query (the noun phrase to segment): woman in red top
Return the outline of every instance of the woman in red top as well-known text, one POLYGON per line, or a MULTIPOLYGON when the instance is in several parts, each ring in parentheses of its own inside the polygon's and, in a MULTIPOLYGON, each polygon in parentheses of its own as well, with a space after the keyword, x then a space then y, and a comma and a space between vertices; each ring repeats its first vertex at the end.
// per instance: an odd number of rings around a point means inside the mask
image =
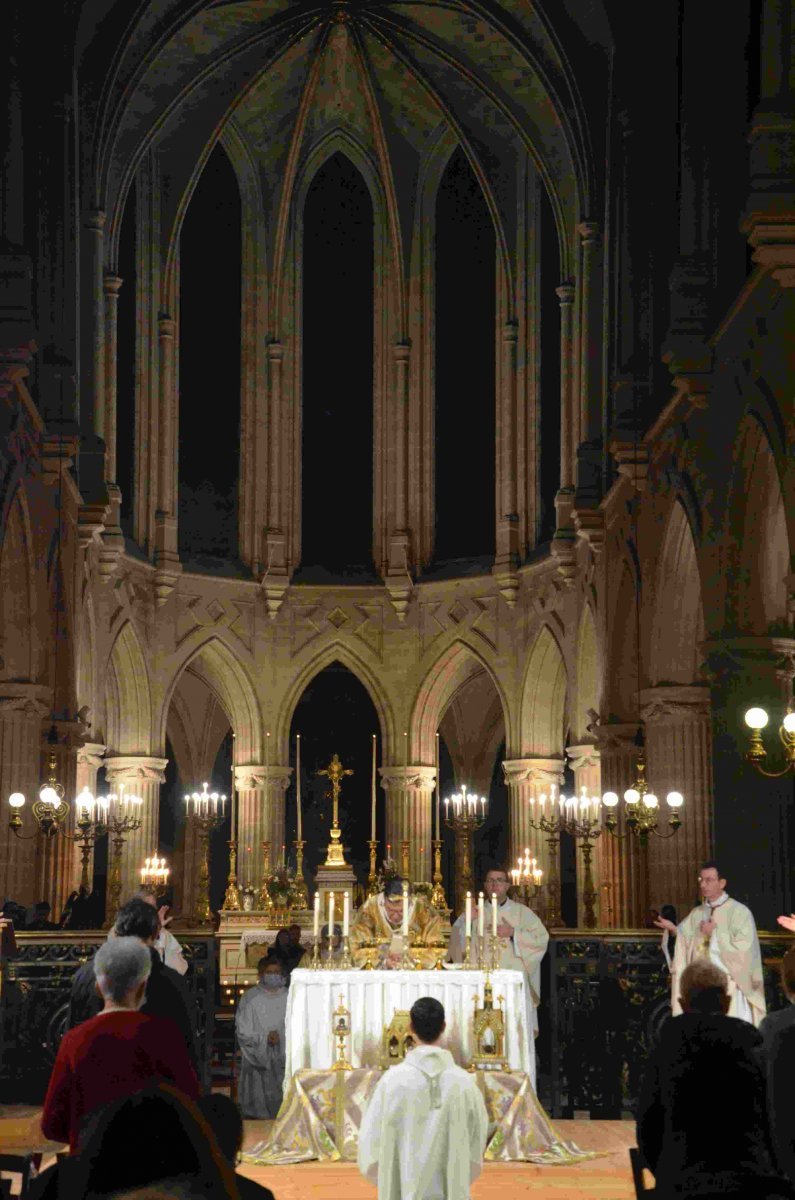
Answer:
POLYGON ((199 1083, 187 1053, 184 1040, 175 1024, 166 1018, 144 1015, 138 1011, 144 1001, 151 960, 148 948, 136 937, 110 938, 97 952, 94 960, 97 986, 104 1000, 103 1012, 68 1032, 61 1042, 45 1100, 41 1123, 44 1136, 54 1141, 69 1143, 71 1154, 77 1151, 85 1119, 108 1103, 134 1093, 156 1078, 168 1081, 193 1100, 200 1095, 199 1083))

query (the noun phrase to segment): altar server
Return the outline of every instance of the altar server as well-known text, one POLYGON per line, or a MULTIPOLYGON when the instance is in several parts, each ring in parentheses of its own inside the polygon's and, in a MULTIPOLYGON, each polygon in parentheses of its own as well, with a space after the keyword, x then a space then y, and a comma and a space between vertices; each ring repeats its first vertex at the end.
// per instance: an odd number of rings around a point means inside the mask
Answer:
POLYGON ((451 1053, 438 1044, 445 1031, 445 1010, 438 1000, 426 996, 416 1001, 410 1011, 411 1027, 416 1043, 404 1062, 389 1069, 380 1080, 366 1108, 359 1135, 358 1166, 363 1175, 377 1186, 379 1200, 468 1200, 471 1184, 481 1172, 488 1122, 484 1100, 472 1075, 455 1064, 451 1053))
MULTIPOLYGON (((539 918, 531 909, 508 898, 509 878, 507 871, 493 867, 487 872, 484 882, 486 909, 484 922, 486 961, 490 963, 493 924, 492 897, 496 898, 497 918, 498 967, 502 969, 515 969, 524 972, 529 999, 530 1028, 535 1035, 538 1030, 537 1010, 540 1000, 540 963, 547 949, 549 938, 548 932, 539 918)), ((462 962, 465 950, 465 913, 454 923, 449 946, 449 957, 452 962, 462 962)), ((477 909, 473 915, 477 920, 477 909)))
MULTIPOLYGON (((382 892, 368 899, 359 911, 350 929, 350 946, 355 966, 363 965, 366 955, 360 948, 363 942, 378 943, 382 968, 394 969, 399 967, 402 953, 402 936, 404 881, 398 877, 388 880, 382 892)), ((408 890, 408 910, 409 944, 415 948, 410 951, 413 957, 418 958, 422 966, 434 967, 436 960, 432 951, 423 947, 444 942, 440 915, 421 897, 413 898, 408 890)))
POLYGON ((270 957, 261 959, 258 965, 259 983, 242 996, 236 1015, 236 1034, 242 1057, 238 1093, 238 1100, 244 1117, 259 1119, 275 1119, 281 1105, 286 1060, 285 1043, 285 1018, 288 994, 287 983, 278 960, 270 957))
POLYGON ((688 964, 700 958, 708 959, 729 977, 730 1014, 758 1026, 764 1017, 766 1010, 760 945, 753 915, 746 906, 731 898, 726 891, 726 881, 715 862, 706 862, 699 871, 699 887, 704 903, 696 907, 677 927, 663 918, 655 922, 657 926, 676 934, 676 944, 671 974, 673 1015, 681 1013, 679 1000, 681 975, 688 964))

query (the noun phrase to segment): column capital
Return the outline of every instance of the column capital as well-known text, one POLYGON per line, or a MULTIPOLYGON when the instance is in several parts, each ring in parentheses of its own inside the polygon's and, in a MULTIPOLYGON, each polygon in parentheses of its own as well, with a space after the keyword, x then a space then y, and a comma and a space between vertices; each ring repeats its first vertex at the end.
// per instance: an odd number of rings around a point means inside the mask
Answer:
POLYGON ((168 759, 146 756, 119 756, 103 760, 106 771, 106 780, 110 786, 118 783, 131 784, 137 782, 161 784, 165 782, 165 770, 168 763, 168 759))
POLYGON ((436 782, 436 769, 432 767, 410 765, 405 767, 383 767, 379 768, 381 784, 385 791, 404 790, 431 791, 434 787, 436 782))
POLYGON ((290 783, 293 771, 290 766, 268 765, 242 765, 234 768, 236 790, 270 790, 273 786, 285 792, 290 783))
POLYGON ((600 760, 600 749, 593 743, 585 743, 566 747, 566 755, 571 769, 575 774, 583 768, 598 764, 600 760))
POLYGON ((106 213, 101 210, 90 210, 84 214, 84 227, 99 233, 103 233, 106 222, 106 213))
POLYGON ((49 714, 52 695, 51 688, 31 683, 21 683, 1 682, 0 687, 0 719, 14 716, 19 714, 40 719, 44 719, 49 714))
POLYGON ((599 724, 592 727, 602 757, 636 751, 635 741, 638 731, 638 723, 614 722, 616 723, 599 724))
POLYGON ((587 245, 593 243, 598 239, 600 231, 600 227, 597 222, 589 221, 584 221, 577 225, 577 231, 582 239, 583 243, 587 245))
POLYGON ((687 723, 708 720, 711 712, 710 691, 706 685, 664 685, 645 689, 640 692, 641 715, 645 723, 687 723))
POLYGON ((575 286, 571 283, 564 283, 555 289, 556 295, 558 296, 561 308, 568 305, 572 305, 575 294, 575 286))
POLYGON ((86 742, 77 749, 77 763, 94 769, 98 769, 103 765, 106 746, 100 744, 90 743, 86 742))
POLYGON ((268 358, 272 362, 282 362, 284 355, 284 347, 281 342, 274 340, 267 343, 266 350, 268 358))
POLYGON ((110 296, 117 297, 123 284, 122 278, 110 272, 105 272, 103 282, 105 295, 110 296))
POLYGON ((393 344, 393 356, 396 362, 407 362, 410 357, 412 343, 410 339, 404 339, 393 344))
POLYGON ((565 763, 563 759, 551 758, 532 757, 512 760, 504 760, 502 765, 505 782, 509 787, 525 784, 532 786, 549 787, 552 783, 559 787, 563 782, 565 763))

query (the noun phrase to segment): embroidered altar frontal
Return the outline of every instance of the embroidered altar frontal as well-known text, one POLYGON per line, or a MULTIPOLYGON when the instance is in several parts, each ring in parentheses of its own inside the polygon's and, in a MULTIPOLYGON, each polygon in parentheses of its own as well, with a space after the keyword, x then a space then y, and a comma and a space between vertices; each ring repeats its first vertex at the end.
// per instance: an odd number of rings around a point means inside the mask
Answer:
MULTIPOLYGON (((293 1076, 269 1138, 251 1147, 243 1157, 245 1161, 270 1166, 295 1164, 311 1161, 356 1161, 359 1130, 366 1105, 383 1073, 380 1068, 359 1068, 351 1071, 300 1070, 293 1076)), ((559 1138, 537 1099, 528 1076, 521 1072, 478 1072, 473 1075, 484 1096, 489 1120, 488 1139, 483 1159, 494 1162, 526 1161, 541 1165, 565 1164, 599 1156, 559 1138)))

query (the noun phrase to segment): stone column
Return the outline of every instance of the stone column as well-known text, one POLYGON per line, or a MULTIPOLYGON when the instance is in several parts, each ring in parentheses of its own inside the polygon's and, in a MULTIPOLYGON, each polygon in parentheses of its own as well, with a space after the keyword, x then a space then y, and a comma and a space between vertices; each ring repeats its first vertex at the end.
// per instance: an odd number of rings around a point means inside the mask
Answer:
POLYGON ((616 838, 606 832, 602 834, 601 861, 601 914, 608 928, 638 928, 642 922, 647 882, 647 864, 635 838, 626 828, 623 813, 624 807, 623 792, 633 785, 636 777, 637 749, 635 742, 638 725, 617 723, 598 726, 596 730, 600 759, 602 792, 613 791, 619 796, 617 833, 623 836, 616 838))
MULTIPOLYGON (((98 771, 103 764, 106 746, 94 743, 85 743, 76 750, 75 799, 86 788, 96 797, 98 771)), ((79 886, 82 868, 82 858, 80 848, 72 841, 68 874, 71 885, 67 890, 67 894, 79 886)), ((69 831, 75 834, 76 804, 72 803, 72 811, 69 824, 69 831)), ((89 879, 92 879, 93 865, 93 849, 88 859, 89 879)))
POLYGON ((660 802, 660 829, 666 830, 670 811, 664 797, 671 791, 679 791, 686 800, 680 811, 682 824, 678 832, 668 840, 653 836, 649 844, 650 898, 653 908, 665 903, 675 904, 680 919, 694 904, 698 895, 696 883, 699 867, 712 853, 712 779, 710 705, 709 689, 702 685, 690 686, 661 686, 641 691, 641 713, 645 723, 647 747, 647 780, 660 802))
POLYGON ((573 308, 575 289, 571 283, 565 283, 556 289, 560 307, 560 389, 561 419, 560 454, 560 484, 556 504, 558 530, 571 528, 571 508, 573 503, 575 474, 575 431, 579 424, 574 410, 573 317, 573 308))
POLYGON ((258 889, 262 882, 262 843, 267 840, 271 845, 270 864, 275 865, 279 859, 285 831, 284 795, 289 785, 292 769, 288 766, 235 766, 237 797, 238 880, 240 887, 250 886, 258 889))
MULTIPOLYGON (((567 747, 566 755, 575 780, 574 794, 579 797, 584 787, 588 796, 601 796, 601 767, 599 750, 594 744, 586 743, 567 747)), ((608 908, 606 901, 606 890, 601 887, 603 872, 602 860, 605 853, 604 839, 608 836, 605 832, 593 842, 592 871, 594 886, 597 896, 596 913, 600 927, 610 927, 607 922, 608 908)), ((584 888, 582 853, 579 840, 577 846, 576 872, 577 884, 577 928, 584 928, 583 892, 584 888)))
POLYGON ((26 837, 34 832, 35 824, 30 808, 43 782, 41 771, 42 723, 49 712, 50 689, 35 684, 0 682, 0 803, 2 810, 0 821, 0 882, 4 896, 27 905, 42 897, 36 895, 36 839, 20 840, 10 830, 8 820, 11 814, 7 798, 14 792, 22 792, 26 802, 21 811, 23 826, 21 831, 26 837))
POLYGON ((600 499, 601 487, 601 349, 600 294, 598 275, 600 256, 599 229, 598 223, 587 221, 577 226, 582 242, 580 305, 578 431, 576 497, 577 507, 595 507, 600 499))
POLYGON ((412 567, 412 550, 409 526, 409 458, 408 454, 409 436, 409 374, 411 351, 411 343, 407 340, 398 342, 393 347, 395 374, 395 396, 392 452, 382 457, 392 478, 383 481, 382 492, 392 500, 387 505, 387 545, 381 553, 386 563, 385 584, 398 619, 403 622, 412 589, 411 571, 412 567))
POLYGON ((432 874, 432 803, 436 777, 435 767, 410 766, 404 767, 380 767, 381 784, 386 794, 386 843, 391 845, 393 858, 401 868, 400 844, 404 839, 409 841, 409 866, 411 881, 416 882, 430 881, 432 874))
POLYGON ((751 907, 759 928, 777 930, 776 916, 795 911, 791 833, 794 783, 792 773, 776 778, 763 778, 744 758, 750 743, 743 715, 751 706, 761 706, 769 713, 769 723, 762 736, 767 752, 766 770, 782 769, 785 754, 776 733, 792 694, 792 680, 795 669, 795 639, 783 637, 744 637, 709 640, 704 646, 711 698, 712 724, 712 767, 714 782, 714 854, 727 878, 730 893, 751 907))
MULTIPOLYGON (((165 780, 166 759, 144 756, 124 756, 105 759, 107 791, 118 794, 123 787, 126 794, 138 796, 144 801, 141 807, 142 820, 140 829, 126 836, 122 862, 122 879, 121 902, 126 902, 139 885, 140 879, 138 873, 146 858, 158 849, 160 786, 165 780)), ((109 861, 112 854, 112 844, 109 848, 109 861)))
POLYGON ((517 571, 519 556, 519 530, 517 460, 517 422, 516 417, 518 324, 513 318, 503 323, 501 345, 501 389, 497 417, 497 490, 498 500, 495 561, 493 572, 499 584, 501 594, 511 608, 516 603, 519 585, 517 571))
POLYGON ((178 458, 177 450, 176 329, 176 321, 167 314, 160 312, 158 320, 159 364, 159 436, 157 466, 157 506, 155 514, 155 592, 159 603, 165 602, 172 591, 181 570, 178 550, 177 517, 178 458))
MULTIPOLYGON (((557 795, 563 783, 564 765, 563 760, 548 758, 527 758, 503 761, 503 773, 509 792, 509 869, 515 868, 518 858, 528 848, 531 858, 535 857, 544 874, 543 881, 544 908, 551 875, 550 867, 549 834, 530 828, 530 819, 539 812, 539 804, 531 805, 530 800, 537 800, 543 793, 547 798, 546 813, 551 814, 549 799, 554 784, 557 795)), ((558 854, 556 866, 558 877, 558 905, 559 901, 559 840, 557 840, 558 854)))

